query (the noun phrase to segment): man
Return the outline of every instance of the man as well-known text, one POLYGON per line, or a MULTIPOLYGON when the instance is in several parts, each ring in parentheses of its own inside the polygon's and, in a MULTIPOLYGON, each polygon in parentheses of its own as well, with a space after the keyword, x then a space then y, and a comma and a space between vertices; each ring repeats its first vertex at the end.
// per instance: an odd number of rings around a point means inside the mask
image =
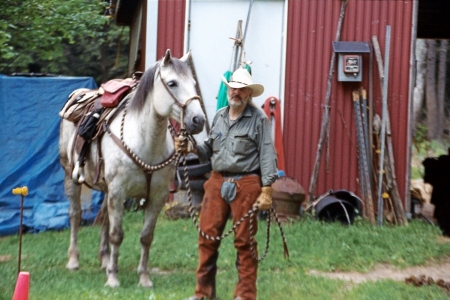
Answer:
MULTIPOLYGON (((234 223, 241 219, 253 206, 257 206, 260 210, 270 209, 272 202, 272 190, 271 185, 277 178, 277 165, 275 149, 271 135, 271 125, 265 113, 251 102, 252 97, 260 96, 265 89, 262 85, 253 83, 252 77, 246 69, 240 68, 233 73, 230 81, 222 79, 228 88, 228 94, 229 105, 219 110, 213 120, 211 131, 204 144, 198 145, 194 148, 190 143, 181 148, 181 143, 178 139, 175 146, 185 153, 191 151, 196 152, 202 162, 211 159, 212 169, 212 175, 204 185, 205 192, 200 213, 200 229, 206 234, 213 237, 218 237, 222 235, 227 221, 231 213, 234 223)), ((252 255, 250 233, 250 218, 246 218, 244 222, 236 228, 234 244, 237 251, 236 265, 238 272, 238 280, 233 297, 237 300, 256 300, 256 283, 258 262, 252 255)), ((216 287, 215 280, 217 269, 218 249, 221 241, 211 240, 200 234, 198 242, 199 252, 199 262, 197 270, 197 281, 195 294, 190 300, 203 299, 216 299, 216 287)), ((257 223, 256 213, 253 217, 254 228, 252 234, 256 235, 257 223)), ((254 254, 257 254, 256 241, 253 241, 254 254)))

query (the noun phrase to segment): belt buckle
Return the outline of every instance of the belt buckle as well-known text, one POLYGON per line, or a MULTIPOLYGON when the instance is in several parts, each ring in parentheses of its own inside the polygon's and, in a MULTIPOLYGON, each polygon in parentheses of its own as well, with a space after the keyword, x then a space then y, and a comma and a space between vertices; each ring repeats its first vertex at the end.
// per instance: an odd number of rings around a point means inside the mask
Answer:
POLYGON ((234 178, 230 177, 226 178, 226 181, 232 183, 236 182, 235 181, 234 178))

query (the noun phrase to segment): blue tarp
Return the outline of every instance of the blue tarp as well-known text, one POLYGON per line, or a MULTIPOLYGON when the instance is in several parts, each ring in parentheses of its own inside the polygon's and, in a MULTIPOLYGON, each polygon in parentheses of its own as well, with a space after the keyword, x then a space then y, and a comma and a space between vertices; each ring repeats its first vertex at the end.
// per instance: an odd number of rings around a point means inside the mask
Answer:
MULTIPOLYGON (((98 88, 95 82, 91 77, 21 77, 0 75, 0 145, 1 149, 0 162, 0 236, 19 233, 21 196, 12 194, 12 188, 27 186, 30 194, 24 198, 23 227, 25 231, 34 232, 40 232, 46 230, 57 230, 69 227, 68 214, 68 200, 65 195, 63 179, 64 173, 60 164, 58 148, 60 118, 58 113, 66 101, 69 94, 74 90, 82 87, 92 89, 98 88)), ((94 207, 86 208, 86 215, 92 215, 92 209, 98 210, 98 203, 93 202, 94 207)), ((102 197, 92 197, 98 201, 102 197)))

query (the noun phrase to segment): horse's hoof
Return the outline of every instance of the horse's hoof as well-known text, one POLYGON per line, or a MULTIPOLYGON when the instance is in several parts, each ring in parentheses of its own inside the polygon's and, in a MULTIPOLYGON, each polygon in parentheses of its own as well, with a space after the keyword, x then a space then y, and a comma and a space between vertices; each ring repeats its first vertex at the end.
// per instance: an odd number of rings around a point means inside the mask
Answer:
POLYGON ((77 270, 79 269, 79 265, 78 262, 75 262, 69 261, 67 265, 66 266, 67 269, 72 271, 77 270))
POLYGON ((153 285, 152 281, 147 278, 141 278, 139 282, 138 287, 148 288, 152 288, 153 286, 153 285))
POLYGON ((110 277, 105 284, 105 286, 108 286, 112 288, 115 288, 120 286, 120 282, 116 279, 118 278, 112 278, 110 277))

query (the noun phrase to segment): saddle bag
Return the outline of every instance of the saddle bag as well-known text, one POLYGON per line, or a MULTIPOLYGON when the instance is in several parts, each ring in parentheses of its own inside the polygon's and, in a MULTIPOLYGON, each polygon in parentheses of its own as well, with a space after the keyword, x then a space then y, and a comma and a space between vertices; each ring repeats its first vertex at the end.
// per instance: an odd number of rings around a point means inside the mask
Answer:
POLYGON ((104 108, 99 108, 95 109, 87 115, 81 123, 78 129, 78 135, 82 137, 85 141, 90 141, 93 137, 95 133, 97 124, 104 110, 104 108))
POLYGON ((125 79, 114 79, 102 84, 101 86, 100 93, 102 93, 101 103, 103 107, 107 107, 108 108, 112 107, 116 107, 121 100, 129 93, 136 84, 134 80, 130 78, 125 79))

